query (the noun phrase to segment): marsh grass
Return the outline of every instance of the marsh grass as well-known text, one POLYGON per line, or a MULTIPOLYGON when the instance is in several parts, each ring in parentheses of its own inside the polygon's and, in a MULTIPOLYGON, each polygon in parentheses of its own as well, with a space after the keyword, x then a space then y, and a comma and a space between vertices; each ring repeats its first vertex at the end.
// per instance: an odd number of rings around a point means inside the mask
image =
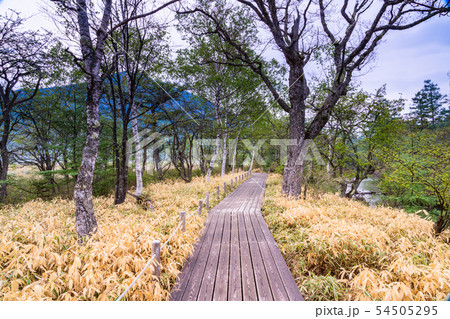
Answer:
MULTIPOLYGON (((197 209, 198 200, 204 198, 205 190, 210 192, 211 207, 219 202, 215 195, 215 186, 231 180, 231 174, 223 178, 215 177, 207 185, 202 177, 195 177, 191 183, 172 180, 151 184, 144 188, 144 192, 154 203, 154 211, 143 210, 130 196, 122 205, 113 205, 113 196, 94 198, 95 210, 99 225, 99 231, 83 246, 78 245, 75 229, 75 209, 73 201, 59 198, 49 201, 33 200, 20 205, 11 205, 3 207, 0 211, 0 300, 115 300, 133 280, 151 257, 151 242, 156 239, 164 242, 178 225, 180 211, 186 211, 187 216, 197 209)), ((200 234, 207 214, 205 208, 201 217, 194 214, 187 222, 186 232, 178 232, 161 252, 161 276, 160 281, 153 279, 149 268, 126 296, 124 300, 167 300, 171 289, 184 263, 200 234)))
POLYGON ((269 176, 263 209, 263 214, 301 291, 308 300, 443 300, 450 291, 450 248, 448 244, 450 232, 446 231, 439 237, 434 236, 432 230, 432 222, 413 214, 408 214, 402 210, 383 207, 369 207, 363 203, 341 198, 335 194, 313 192, 308 195, 306 200, 296 200, 287 198, 281 195, 281 175, 274 174, 269 176))

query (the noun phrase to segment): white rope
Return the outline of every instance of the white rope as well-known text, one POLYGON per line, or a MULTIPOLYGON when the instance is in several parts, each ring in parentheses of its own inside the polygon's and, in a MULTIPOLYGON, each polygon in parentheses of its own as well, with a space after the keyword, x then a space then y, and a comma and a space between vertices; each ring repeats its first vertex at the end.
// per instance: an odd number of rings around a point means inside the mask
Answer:
MULTIPOLYGON (((145 266, 137 276, 121 295, 116 299, 116 301, 120 301, 127 293, 131 288, 138 280, 156 257, 156 255, 153 255, 151 259, 149 260, 145 266)), ((180 221, 177 227, 174 229, 169 237, 160 248, 161 251, 165 246, 166 246, 176 233, 182 225, 181 221, 180 221)), ((200 208, 196 208, 198 209, 194 211, 185 219, 187 220, 199 211, 200 208)))
POLYGON ((156 256, 157 255, 153 255, 151 259, 148 261, 146 265, 143 269, 133 281, 126 289, 116 300, 116 301, 120 301, 126 294, 130 289, 137 281, 145 271, 154 259, 156 256))
MULTIPOLYGON (((116 301, 120 301, 134 285, 150 265, 154 259, 155 259, 156 255, 153 255, 150 260, 149 260, 145 266, 137 276, 132 282, 125 290, 116 300, 116 301)), ((161 251, 169 242, 182 225, 181 221, 180 221, 177 227, 174 229, 169 237, 160 248, 161 251)), ((195 214, 199 213, 200 207, 200 206, 195 210, 185 219, 187 220, 195 214)), ((206 203, 206 195, 205 197, 202 201, 202 203, 206 203)))

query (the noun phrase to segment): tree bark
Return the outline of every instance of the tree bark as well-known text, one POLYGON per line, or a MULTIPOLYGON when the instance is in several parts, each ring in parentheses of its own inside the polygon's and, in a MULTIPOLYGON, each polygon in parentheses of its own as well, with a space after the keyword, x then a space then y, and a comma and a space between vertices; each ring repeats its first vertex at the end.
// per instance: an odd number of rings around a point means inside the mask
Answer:
POLYGON ((301 60, 290 62, 289 81, 290 88, 289 93, 289 98, 291 105, 289 116, 289 138, 296 141, 296 145, 289 145, 287 152, 287 161, 283 172, 282 193, 297 198, 301 195, 302 178, 304 166, 304 157, 301 153, 305 140, 305 110, 306 108, 305 101, 309 93, 309 91, 304 74, 303 64, 301 60))
POLYGON ((133 133, 135 148, 135 161, 136 183, 136 196, 141 196, 143 187, 142 173, 141 158, 141 148, 139 131, 138 127, 137 114, 136 106, 133 100, 131 103, 132 129, 133 133))
POLYGON ((155 147, 153 150, 153 157, 155 165, 155 169, 158 175, 158 177, 161 181, 163 178, 163 171, 161 165, 161 160, 160 156, 161 148, 159 147, 155 147))
POLYGON ((3 118, 3 131, 2 138, 0 144, 1 159, 0 168, 0 179, 1 183, 0 188, 0 201, 4 201, 7 196, 7 184, 6 184, 9 165, 9 154, 7 146, 8 141, 10 132, 11 121, 10 116, 10 112, 7 110, 3 110, 2 114, 3 118))
POLYGON ((114 204, 120 204, 124 202, 126 198, 128 186, 128 175, 127 146, 128 142, 127 125, 128 121, 123 120, 122 139, 119 163, 116 178, 116 182, 115 197, 114 204))
POLYGON ((227 137, 228 135, 226 131, 223 136, 223 143, 222 158, 221 177, 224 177, 226 173, 226 166, 228 153, 227 142, 227 137))
POLYGON ((76 228, 78 236, 82 238, 89 236, 96 232, 98 227, 94 211, 92 194, 93 190, 92 184, 94 175, 95 165, 97 159, 99 142, 100 127, 99 116, 99 103, 101 96, 102 81, 99 76, 88 76, 88 83, 87 112, 87 132, 86 143, 82 155, 82 159, 80 167, 78 171, 78 176, 74 191, 74 199, 76 207, 76 228))
POLYGON ((212 172, 220 146, 220 133, 217 133, 216 141, 214 151, 208 168, 206 177, 206 181, 209 182, 210 182, 210 180, 212 172))

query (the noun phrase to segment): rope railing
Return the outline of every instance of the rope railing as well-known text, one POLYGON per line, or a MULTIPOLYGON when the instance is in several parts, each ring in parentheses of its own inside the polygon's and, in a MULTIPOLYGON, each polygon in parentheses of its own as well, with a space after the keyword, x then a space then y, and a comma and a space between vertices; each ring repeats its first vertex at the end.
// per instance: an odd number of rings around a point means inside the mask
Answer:
MULTIPOLYGON (((185 230, 186 222, 195 214, 201 215, 203 204, 205 204, 207 210, 209 210, 209 192, 207 191, 203 200, 199 200, 199 204, 196 210, 193 211, 186 217, 185 211, 180 213, 180 220, 177 227, 173 230, 167 240, 161 245, 159 240, 154 240, 152 244, 152 256, 150 259, 136 277, 120 296, 115 301, 120 301, 136 283, 139 279, 145 272, 150 265, 157 259, 157 265, 155 265, 155 269, 153 275, 160 276, 160 255, 161 251, 170 241, 180 228, 184 226, 183 232, 185 230)), ((244 182, 246 178, 251 177, 251 172, 247 172, 239 176, 239 182, 244 182)), ((226 183, 224 183, 224 195, 226 195, 226 183)), ((232 191, 233 187, 233 180, 231 180, 230 186, 232 191)), ((220 188, 218 185, 217 192, 218 197, 220 196, 219 192, 220 188)), ((235 182, 236 188, 238 184, 236 176, 235 182)))

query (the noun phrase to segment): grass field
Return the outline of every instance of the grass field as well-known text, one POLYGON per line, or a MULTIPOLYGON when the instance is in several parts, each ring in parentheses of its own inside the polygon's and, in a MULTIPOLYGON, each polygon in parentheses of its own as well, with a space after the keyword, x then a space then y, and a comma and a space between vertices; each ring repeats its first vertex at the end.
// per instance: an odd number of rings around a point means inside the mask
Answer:
POLYGON ((305 200, 297 201, 280 196, 281 184, 281 176, 275 174, 270 176, 263 206, 263 214, 302 293, 307 300, 443 300, 450 292, 450 249, 449 245, 450 233, 448 229, 442 236, 437 238, 432 235, 432 222, 400 210, 382 207, 369 207, 363 203, 347 199, 331 194, 310 193, 305 200))
MULTIPOLYGON (((450 252, 448 242, 450 235, 448 231, 436 239, 431 232, 432 223, 417 216, 393 209, 380 207, 371 208, 362 203, 342 198, 332 194, 310 193, 306 200, 297 201, 280 196, 281 176, 274 174, 269 177, 263 209, 263 214, 306 300, 443 300, 450 291, 450 252)), ((0 212, 0 300, 114 300, 120 295, 142 269, 151 256, 151 244, 154 239, 166 240, 178 224, 180 211, 193 212, 206 191, 214 192, 215 186, 230 181, 231 175, 222 178, 214 177, 208 186, 201 177, 188 184, 173 180, 148 185, 143 192, 151 197, 155 206, 154 211, 146 211, 129 198, 123 205, 113 206, 113 197, 99 197, 94 200, 100 231, 83 246, 78 245, 75 230, 74 205, 72 201, 56 198, 50 201, 34 200, 23 204, 4 207, 0 212)), ((186 258, 200 234, 206 214, 201 217, 194 214, 188 222, 186 233, 178 232, 162 251, 162 273, 160 281, 156 281, 148 270, 126 296, 125 300, 166 300, 186 258)), ((212 206, 218 202, 211 194, 212 206)))
MULTIPOLYGON (((115 300, 133 280, 151 257, 151 242, 156 239, 164 242, 178 225, 180 211, 186 211, 187 216, 198 207, 198 200, 204 198, 205 191, 210 191, 212 206, 218 202, 214 195, 215 187, 229 181, 232 177, 228 174, 225 178, 213 177, 210 183, 206 184, 203 178, 194 178, 190 184, 179 181, 170 181, 147 185, 143 191, 154 201, 155 211, 147 211, 136 204, 130 196, 124 204, 113 206, 113 197, 99 197, 94 199, 95 210, 99 225, 99 232, 91 238, 84 247, 77 244, 73 201, 61 199, 54 199, 50 201, 34 200, 18 205, 4 207, 0 212, 0 300, 115 300)), ((162 251, 162 273, 160 282, 153 279, 149 268, 127 295, 125 300, 166 300, 185 259, 190 252, 201 231, 206 214, 200 217, 195 214, 187 221, 187 232, 178 232, 162 251)))

